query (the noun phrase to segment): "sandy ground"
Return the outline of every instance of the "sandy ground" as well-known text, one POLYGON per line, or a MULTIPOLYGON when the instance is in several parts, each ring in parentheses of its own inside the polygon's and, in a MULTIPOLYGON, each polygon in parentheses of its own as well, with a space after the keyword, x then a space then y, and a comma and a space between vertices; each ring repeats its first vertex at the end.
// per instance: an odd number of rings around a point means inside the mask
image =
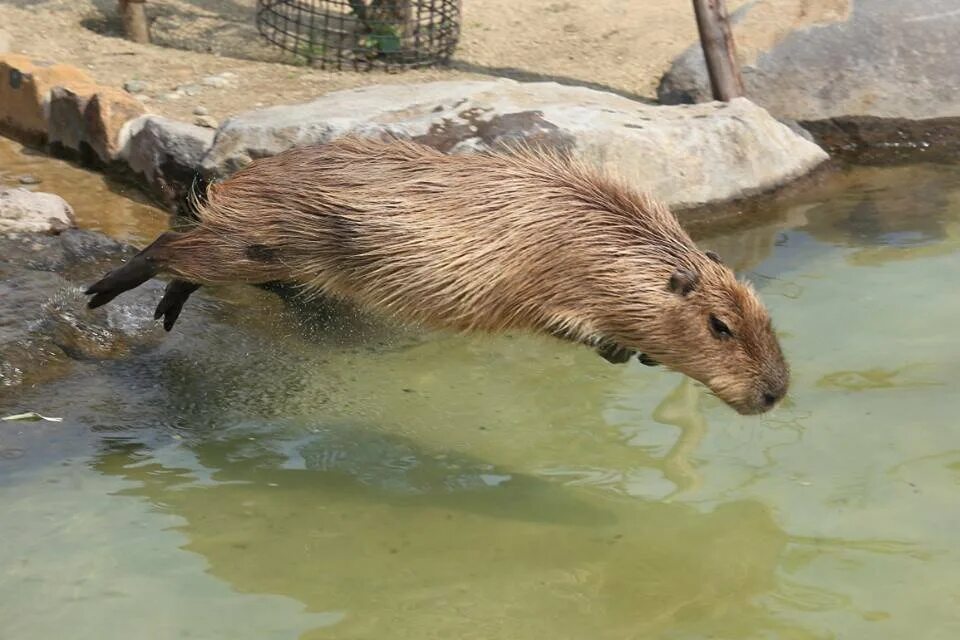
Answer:
MULTIPOLYGON (((618 0, 463 0, 462 37, 450 68, 387 74, 383 72, 327 72, 293 64, 259 38, 254 22, 255 0, 147 0, 154 45, 142 46, 121 39, 115 0, 0 0, 0 27, 12 36, 12 50, 87 68, 100 82, 120 87, 132 79, 145 82, 144 100, 152 112, 191 120, 194 110, 201 107, 216 119, 255 107, 304 101, 330 91, 374 83, 477 78, 504 76, 522 80, 548 79, 618 92, 635 98, 654 99, 657 82, 673 58, 697 39, 690 0, 643 0, 635 3, 618 0), (202 79, 227 71, 234 73, 225 87, 204 86, 202 79), (174 91, 189 85, 190 96, 174 91)), ((731 12, 747 0, 727 0, 731 12)))

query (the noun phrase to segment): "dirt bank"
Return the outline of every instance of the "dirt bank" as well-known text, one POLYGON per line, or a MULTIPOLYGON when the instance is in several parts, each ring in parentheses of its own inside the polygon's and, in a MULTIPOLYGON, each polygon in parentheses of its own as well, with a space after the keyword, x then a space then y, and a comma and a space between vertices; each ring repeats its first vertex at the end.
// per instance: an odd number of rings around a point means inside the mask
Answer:
MULTIPOLYGON (((156 47, 136 45, 120 38, 114 0, 0 0, 0 24, 12 36, 13 50, 86 67, 101 83, 122 87, 126 81, 140 81, 145 85, 144 98, 151 111, 182 119, 192 119, 198 106, 217 119, 254 107, 302 101, 333 90, 374 83, 407 82, 506 75, 518 79, 555 79, 653 100, 657 82, 673 57, 697 38, 690 0, 625 3, 618 0, 530 0, 521 4, 510 0, 463 0, 463 36, 451 68, 393 74, 319 71, 277 62, 281 56, 258 39, 253 16, 255 0, 149 0, 148 5, 156 47), (220 86, 206 86, 202 79, 225 72, 236 74, 220 86)), ((729 0, 731 11, 746 0, 729 0)))

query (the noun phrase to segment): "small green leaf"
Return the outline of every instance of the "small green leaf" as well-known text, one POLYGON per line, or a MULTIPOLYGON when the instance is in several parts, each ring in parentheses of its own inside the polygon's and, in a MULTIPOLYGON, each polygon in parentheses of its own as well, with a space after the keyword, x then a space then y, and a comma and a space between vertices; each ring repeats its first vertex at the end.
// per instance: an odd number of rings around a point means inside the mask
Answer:
POLYGON ((25 413, 11 415, 0 418, 3 421, 36 421, 43 420, 53 422, 62 422, 63 418, 57 417, 49 417, 43 416, 35 412, 27 412, 25 413))

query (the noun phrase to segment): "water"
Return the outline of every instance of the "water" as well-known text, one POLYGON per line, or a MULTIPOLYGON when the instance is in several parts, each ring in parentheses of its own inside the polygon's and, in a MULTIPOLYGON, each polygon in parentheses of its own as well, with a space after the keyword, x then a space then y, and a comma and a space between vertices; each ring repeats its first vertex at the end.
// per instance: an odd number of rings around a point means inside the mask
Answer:
POLYGON ((123 242, 143 243, 168 228, 169 217, 149 204, 148 200, 139 193, 101 175, 80 169, 67 162, 53 159, 43 154, 26 148, 6 138, 0 137, 0 188, 21 188, 59 194, 66 198, 74 211, 77 224, 84 228, 99 231, 123 242), (30 176, 41 181, 37 184, 23 185, 18 181, 21 176, 30 176))
POLYGON ((588 351, 530 337, 474 338, 411 335, 334 316, 310 326, 268 294, 247 288, 226 288, 211 303, 191 302, 178 329, 157 350, 109 363, 79 363, 70 377, 0 404, 0 411, 31 410, 64 418, 64 423, 7 423, 0 427, 0 637, 21 640, 56 638, 447 639, 903 639, 945 640, 960 637, 960 381, 957 280, 960 275, 960 169, 955 166, 854 169, 736 230, 700 229, 699 236, 752 279, 771 308, 793 367, 793 390, 786 405, 763 419, 739 416, 680 376, 634 364, 615 368, 588 351))

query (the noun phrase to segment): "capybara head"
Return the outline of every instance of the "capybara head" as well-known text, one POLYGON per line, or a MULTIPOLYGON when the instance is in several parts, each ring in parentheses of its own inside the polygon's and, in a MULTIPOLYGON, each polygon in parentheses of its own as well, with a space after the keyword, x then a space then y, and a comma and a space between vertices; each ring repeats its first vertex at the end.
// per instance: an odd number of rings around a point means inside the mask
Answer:
POLYGON ((645 312, 636 318, 633 344, 625 345, 642 352, 646 357, 705 384, 710 391, 741 414, 760 414, 774 408, 787 394, 790 374, 768 312, 749 284, 738 280, 731 269, 724 265, 716 254, 694 250, 673 266, 665 265, 660 275, 659 291, 649 291, 649 278, 644 278, 644 297, 652 296, 656 313, 645 312))

